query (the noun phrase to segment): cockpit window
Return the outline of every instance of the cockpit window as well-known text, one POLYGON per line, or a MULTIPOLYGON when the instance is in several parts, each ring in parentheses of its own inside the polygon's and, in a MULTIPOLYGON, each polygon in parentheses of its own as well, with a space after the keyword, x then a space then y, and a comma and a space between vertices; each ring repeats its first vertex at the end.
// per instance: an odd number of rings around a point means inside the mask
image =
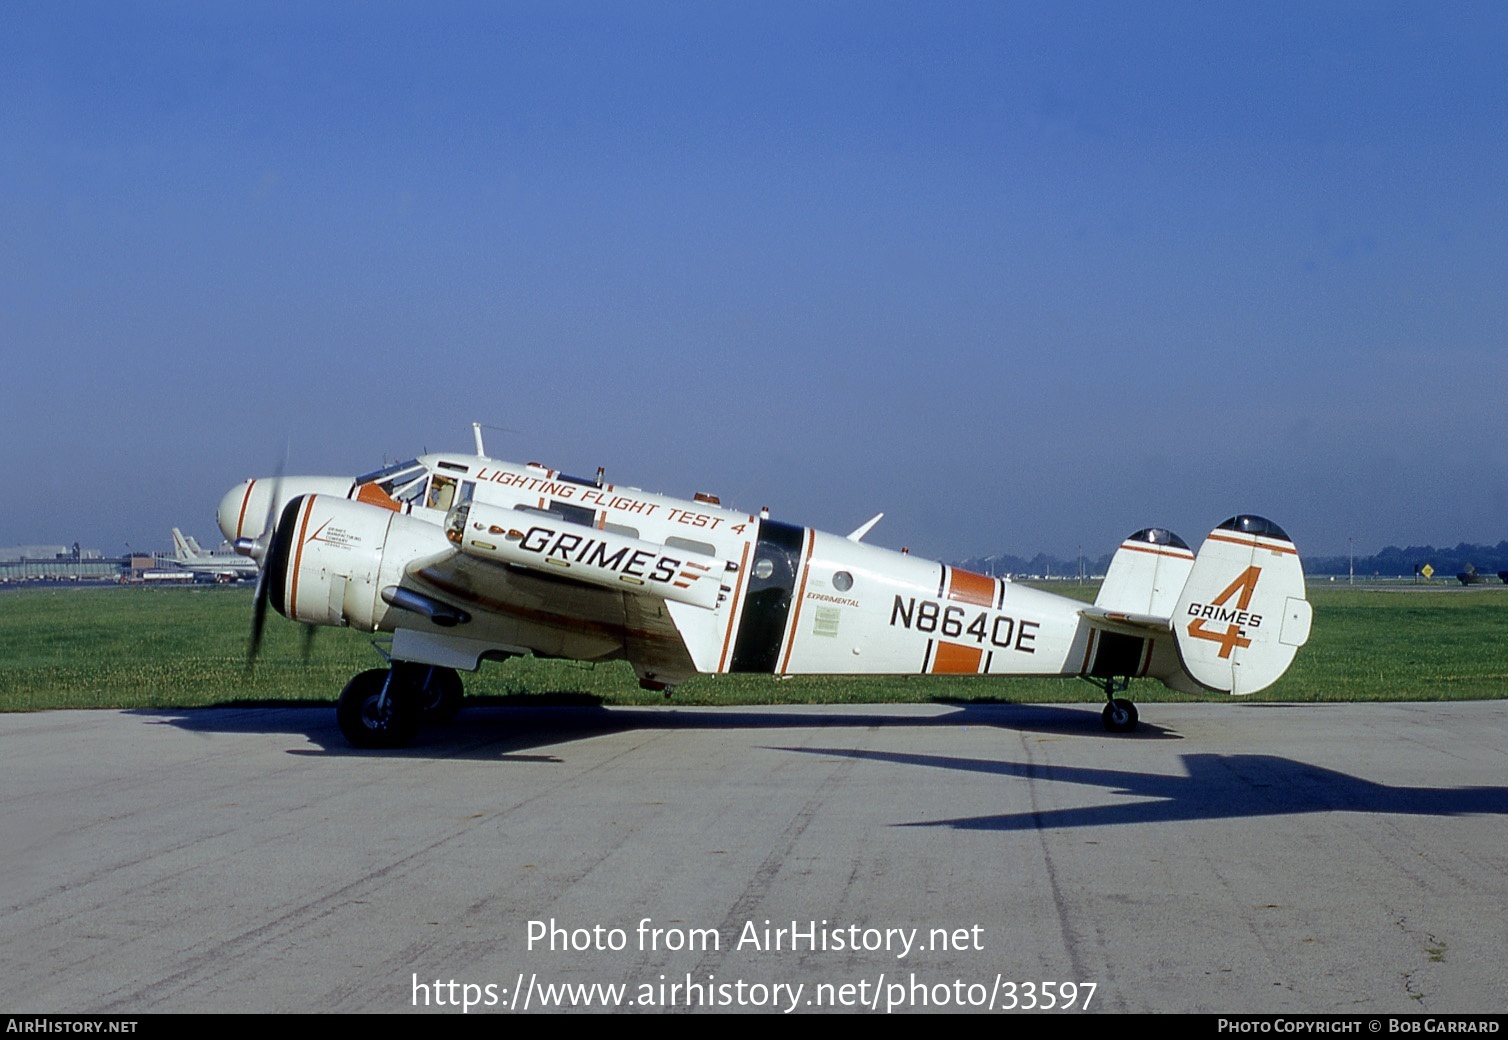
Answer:
POLYGON ((429 471, 416 460, 408 460, 356 478, 356 486, 363 487, 374 484, 392 500, 403 503, 420 500, 423 495, 429 471))
POLYGON ((418 458, 412 458, 406 463, 396 463, 392 466, 384 466, 380 469, 370 473, 364 473, 356 478, 357 487, 363 484, 376 484, 390 494, 397 488, 404 487, 428 475, 429 471, 419 464, 418 458))
POLYGON ((426 484, 426 474, 420 473, 417 478, 406 484, 396 484, 390 493, 393 498, 401 502, 421 501, 426 484))
POLYGON ((355 483, 359 485, 376 482, 383 482, 395 476, 404 475, 411 479, 425 472, 425 469, 416 458, 384 467, 356 478, 355 483), (411 470, 418 471, 412 475, 407 473, 411 470))
POLYGON ((433 480, 425 503, 428 508, 448 511, 454 503, 456 488, 456 482, 453 478, 436 475, 433 480))

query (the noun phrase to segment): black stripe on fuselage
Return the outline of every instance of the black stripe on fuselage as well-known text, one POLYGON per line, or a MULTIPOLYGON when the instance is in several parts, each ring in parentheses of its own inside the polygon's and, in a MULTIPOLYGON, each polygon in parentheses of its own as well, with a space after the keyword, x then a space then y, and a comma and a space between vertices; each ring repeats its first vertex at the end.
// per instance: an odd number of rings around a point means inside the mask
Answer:
POLYGON ((775 673, 795 592, 795 585, 802 561, 805 528, 771 520, 761 520, 729 671, 736 672, 775 673))

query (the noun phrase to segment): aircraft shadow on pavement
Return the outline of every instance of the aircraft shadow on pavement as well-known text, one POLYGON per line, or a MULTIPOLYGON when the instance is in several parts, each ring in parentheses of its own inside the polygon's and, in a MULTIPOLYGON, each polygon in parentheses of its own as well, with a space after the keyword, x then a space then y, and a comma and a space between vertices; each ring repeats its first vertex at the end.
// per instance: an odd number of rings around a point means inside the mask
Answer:
POLYGON ((844 710, 766 708, 749 710, 695 706, 663 708, 607 707, 578 704, 566 705, 469 705, 454 722, 424 727, 410 746, 399 750, 367 751, 352 749, 338 730, 332 707, 215 707, 196 709, 139 709, 129 713, 193 732, 301 734, 320 747, 290 750, 292 754, 495 760, 518 759, 520 753, 605 734, 638 730, 767 730, 787 728, 962 728, 980 726, 1017 731, 1120 740, 1181 740, 1179 734, 1143 720, 1135 734, 1111 736, 1103 731, 1099 708, 1093 705, 943 704, 936 716, 886 712, 882 706, 844 710))
MULTIPOLYGON (((1176 732, 1145 722, 1135 734, 1111 736, 1101 730, 1098 710, 1088 705, 960 704, 933 716, 885 712, 881 706, 858 710, 714 709, 692 706, 673 710, 592 706, 471 706, 453 723, 426 727, 412 746, 397 751, 358 751, 348 747, 328 707, 245 707, 180 710, 143 709, 128 713, 194 732, 283 733, 303 737, 319 746, 288 749, 293 756, 466 760, 500 763, 559 763, 569 751, 562 744, 627 731, 936 728, 964 729, 973 726, 1107 741, 1183 739, 1176 732)), ((909 769, 975 772, 1041 783, 1080 785, 1119 800, 1107 803, 1021 813, 895 823, 899 826, 1005 831, 1062 829, 1127 824, 1341 812, 1447 817, 1508 814, 1508 787, 1396 787, 1276 755, 1200 753, 1182 755, 1183 775, 1103 768, 834 747, 790 747, 754 742, 749 747, 794 754, 842 757, 909 769)))
POLYGON ((834 748, 793 747, 780 750, 954 771, 970 771, 1041 782, 1082 785, 1141 800, 1043 811, 899 824, 974 830, 1046 830, 1093 826, 1339 812, 1448 817, 1508 814, 1508 787, 1427 788, 1386 785, 1318 766, 1273 755, 1199 753, 1180 756, 1186 774, 1177 776, 1110 769, 834 748))

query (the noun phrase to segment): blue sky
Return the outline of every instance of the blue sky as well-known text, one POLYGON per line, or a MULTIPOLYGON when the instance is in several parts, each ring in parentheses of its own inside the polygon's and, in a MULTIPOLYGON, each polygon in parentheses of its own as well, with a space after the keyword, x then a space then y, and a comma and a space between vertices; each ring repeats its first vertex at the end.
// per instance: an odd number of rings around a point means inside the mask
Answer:
POLYGON ((728 504, 843 533, 884 509, 872 541, 947 559, 998 551, 1099 554, 1142 525, 1172 526, 1192 542, 1233 512, 1260 512, 1284 525, 1307 554, 1507 538, 1508 78, 1508 9, 1499 4, 1269 3, 342 4, 8 3, 0 7, 0 368, 5 374, 0 545, 78 540, 93 548, 166 547, 174 524, 209 541, 219 495, 288 454, 289 471, 353 473, 427 449, 469 450, 471 420, 490 423, 489 452, 674 494, 714 490, 728 504))

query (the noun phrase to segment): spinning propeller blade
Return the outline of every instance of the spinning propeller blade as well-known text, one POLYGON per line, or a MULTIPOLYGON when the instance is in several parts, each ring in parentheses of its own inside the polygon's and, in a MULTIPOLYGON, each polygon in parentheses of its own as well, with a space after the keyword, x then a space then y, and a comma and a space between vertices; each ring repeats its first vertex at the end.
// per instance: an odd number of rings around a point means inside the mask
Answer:
POLYGON ((255 590, 246 670, 248 675, 253 672, 256 658, 259 651, 267 612, 270 584, 269 574, 272 570, 270 552, 274 539, 278 505, 287 453, 277 464, 272 481, 272 491, 261 532, 252 553, 259 566, 255 590))

